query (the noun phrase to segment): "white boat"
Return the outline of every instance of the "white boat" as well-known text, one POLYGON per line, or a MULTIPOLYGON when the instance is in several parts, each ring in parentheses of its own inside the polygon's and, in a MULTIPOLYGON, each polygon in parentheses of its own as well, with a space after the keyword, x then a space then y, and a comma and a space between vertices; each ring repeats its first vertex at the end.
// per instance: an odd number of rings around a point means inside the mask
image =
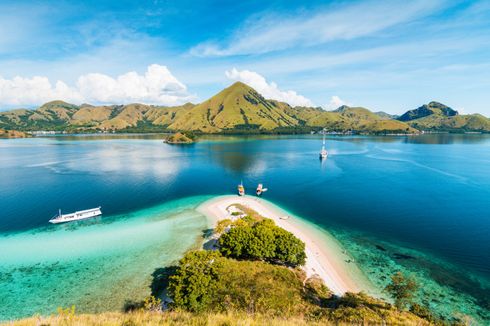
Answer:
POLYGON ((256 190, 257 197, 258 195, 259 197, 262 193, 267 191, 268 190, 267 188, 263 188, 263 184, 258 184, 258 186, 256 190))
POLYGON ((326 159, 328 155, 328 153, 325 147, 325 137, 326 131, 327 130, 323 129, 323 143, 322 148, 320 152, 320 159, 326 159))
POLYGON ((239 196, 244 196, 245 194, 245 190, 243 184, 243 182, 241 182, 238 186, 238 192, 239 196))
POLYGON ((73 213, 66 214, 62 214, 61 209, 59 211, 58 215, 49 220, 49 222, 55 224, 68 222, 86 219, 96 217, 102 214, 100 205, 99 207, 80 211, 77 211, 73 213))
POLYGON ((263 190, 263 186, 262 184, 258 184, 258 186, 256 190, 257 197, 258 196, 260 196, 261 195, 263 190))

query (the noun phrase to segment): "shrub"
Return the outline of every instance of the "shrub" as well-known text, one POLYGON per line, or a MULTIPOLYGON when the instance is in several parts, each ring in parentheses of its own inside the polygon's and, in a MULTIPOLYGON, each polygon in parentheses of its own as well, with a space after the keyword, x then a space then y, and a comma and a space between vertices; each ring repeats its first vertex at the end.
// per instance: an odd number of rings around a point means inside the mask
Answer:
POLYGON ((291 233, 279 227, 274 227, 275 237, 275 254, 274 258, 278 260, 294 266, 299 265, 304 265, 306 259, 305 248, 305 244, 291 233))
POLYGON ((232 221, 229 219, 223 219, 225 220, 220 220, 217 224, 214 230, 215 233, 219 234, 223 233, 226 229, 227 228, 232 225, 232 221))
POLYGON ((416 303, 412 304, 410 308, 410 312, 424 319, 429 321, 434 322, 436 319, 428 308, 424 306, 423 306, 416 303))
POLYGON ((221 253, 212 251, 191 251, 184 256, 180 261, 175 274, 170 277, 170 281, 168 289, 176 307, 184 308, 190 311, 197 312, 204 311, 215 295, 216 288, 220 275, 219 271, 223 262, 221 253))
POLYGON ((401 310, 404 309, 407 304, 410 303, 418 286, 414 278, 412 277, 406 277, 402 272, 398 272, 391 276, 391 283, 386 286, 384 290, 390 294, 394 298, 396 307, 401 310))

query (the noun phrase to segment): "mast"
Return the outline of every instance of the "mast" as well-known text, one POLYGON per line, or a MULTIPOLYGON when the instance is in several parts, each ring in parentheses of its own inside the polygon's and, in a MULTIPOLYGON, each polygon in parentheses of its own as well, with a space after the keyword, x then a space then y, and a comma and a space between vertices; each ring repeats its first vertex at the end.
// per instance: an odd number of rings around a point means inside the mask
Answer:
POLYGON ((326 149, 325 148, 325 128, 323 128, 323 141, 322 150, 326 149))

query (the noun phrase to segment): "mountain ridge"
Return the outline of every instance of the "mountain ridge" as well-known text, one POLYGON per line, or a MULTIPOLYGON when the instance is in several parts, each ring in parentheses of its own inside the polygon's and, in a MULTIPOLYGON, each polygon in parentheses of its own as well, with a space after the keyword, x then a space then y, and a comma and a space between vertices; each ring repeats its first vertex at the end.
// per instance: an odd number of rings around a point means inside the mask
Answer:
POLYGON ((203 133, 302 133, 325 128, 330 131, 382 134, 404 133, 409 134, 424 131, 471 131, 490 132, 490 119, 480 115, 461 115, 456 111, 445 105, 434 101, 412 110, 398 117, 382 112, 373 112, 366 108, 344 105, 330 112, 318 107, 295 107, 283 102, 267 99, 251 87, 241 82, 236 82, 199 104, 188 103, 171 107, 135 103, 123 105, 102 105, 96 106, 85 103, 80 106, 58 100, 45 103, 35 110, 17 109, 0 112, 0 128, 12 130, 29 131, 47 130, 73 132, 96 132, 105 131, 128 132, 158 132, 191 131, 203 133))

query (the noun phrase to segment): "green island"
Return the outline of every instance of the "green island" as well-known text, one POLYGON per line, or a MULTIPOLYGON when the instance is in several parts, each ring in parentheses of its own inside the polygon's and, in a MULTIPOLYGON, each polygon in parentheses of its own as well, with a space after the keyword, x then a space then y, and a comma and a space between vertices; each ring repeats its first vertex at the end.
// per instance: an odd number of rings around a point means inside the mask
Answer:
POLYGON ((352 107, 344 105, 333 111, 327 111, 319 107, 293 107, 286 103, 265 98, 254 89, 241 82, 237 82, 200 104, 187 103, 183 105, 170 107, 140 104, 92 106, 88 104, 76 105, 60 101, 48 102, 36 109, 18 109, 0 112, 0 129, 33 132, 95 133, 100 132, 135 133, 151 133, 191 131, 195 134, 288 134, 318 132, 324 128, 329 132, 335 133, 384 135, 389 134, 417 134, 423 132, 490 132, 490 119, 479 114, 461 115, 456 111, 447 106, 437 102, 431 102, 397 117, 383 112, 374 112, 362 107, 352 107))
POLYGON ((196 140, 196 136, 191 132, 177 132, 165 138, 164 142, 170 144, 190 144, 195 142, 196 140))
POLYGON ((254 210, 237 204, 230 218, 217 220, 213 232, 203 249, 190 251, 174 266, 163 268, 154 277, 151 287, 151 295, 142 301, 127 301, 122 312, 108 312, 97 314, 77 314, 76 307, 58 308, 58 314, 44 317, 38 316, 7 323, 11 325, 237 325, 350 325, 354 324, 425 325, 455 325, 464 324, 464 320, 445 320, 435 315, 427 308, 414 302, 412 297, 419 286, 412 277, 399 273, 393 275, 385 291, 394 301, 390 302, 369 296, 363 292, 347 292, 342 295, 335 295, 318 276, 307 276, 303 268, 306 258, 305 243, 293 234, 278 226, 272 219, 266 218, 254 210))

